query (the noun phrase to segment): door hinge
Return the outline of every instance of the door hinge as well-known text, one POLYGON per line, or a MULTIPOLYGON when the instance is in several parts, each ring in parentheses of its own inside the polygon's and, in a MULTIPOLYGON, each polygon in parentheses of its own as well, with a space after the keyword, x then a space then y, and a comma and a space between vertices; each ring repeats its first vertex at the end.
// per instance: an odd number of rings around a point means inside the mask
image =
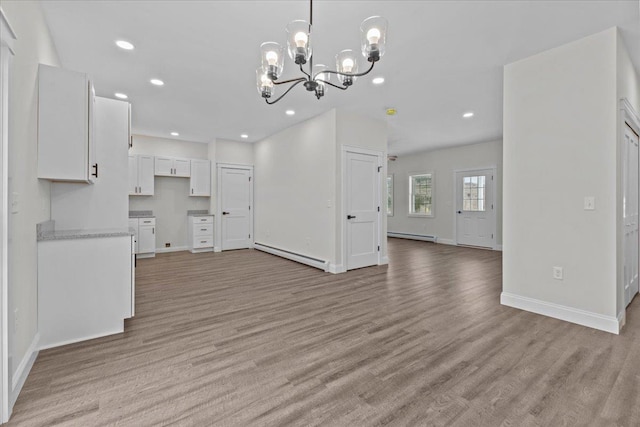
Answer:
POLYGON ((248 209, 251 210, 251 206, 248 206, 248 209))
POLYGON ((494 234, 491 234, 491 238, 493 239, 494 238, 494 234))
POLYGON ((382 166, 378 166, 377 169, 378 172, 381 172, 382 166))
POLYGON ((378 245, 377 250, 380 251, 380 246, 379 247, 378 245))
POLYGON ((249 177, 249 182, 251 182, 251 177, 249 177))
POLYGON ((494 176, 492 174, 491 178, 492 182, 494 180, 494 176))
POLYGON ((378 205, 377 211, 380 212, 380 208, 378 205))
POLYGON ((248 238, 251 238, 251 235, 249 234, 248 238))
POLYGON ((492 209, 494 209, 494 205, 492 203, 491 208, 492 209))

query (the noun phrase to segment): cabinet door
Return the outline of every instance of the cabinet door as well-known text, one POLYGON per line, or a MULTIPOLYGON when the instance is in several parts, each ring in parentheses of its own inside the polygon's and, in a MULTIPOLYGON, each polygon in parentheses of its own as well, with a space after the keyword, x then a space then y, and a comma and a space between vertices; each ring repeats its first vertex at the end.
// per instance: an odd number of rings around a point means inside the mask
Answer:
POLYGON ((155 175, 160 176, 173 176, 173 159, 166 157, 161 157, 155 156, 155 175))
POLYGON ((92 165, 89 151, 92 119, 90 109, 93 105, 93 94, 89 92, 91 86, 86 74, 40 64, 39 69, 38 102, 38 142, 37 146, 38 178, 75 182, 93 182, 90 173, 92 165))
POLYGON ((138 253, 138 219, 136 218, 130 218, 128 222, 129 228, 134 230, 134 234, 133 238, 134 242, 134 253, 138 253))
POLYGON ((128 189, 129 195, 138 195, 138 167, 137 156, 129 155, 128 158, 128 189))
POLYGON ((156 240, 155 235, 155 226, 140 226, 138 232, 138 253, 144 254, 145 253, 155 253, 156 240))
POLYGON ((191 181, 190 196, 210 196, 211 193, 210 188, 210 160, 191 160, 191 181))
POLYGON ((140 155, 138 157, 138 184, 140 191, 138 194, 143 195, 154 195, 154 156, 140 155))
POLYGON ((174 159, 174 175, 180 177, 190 177, 190 160, 186 159, 174 159))

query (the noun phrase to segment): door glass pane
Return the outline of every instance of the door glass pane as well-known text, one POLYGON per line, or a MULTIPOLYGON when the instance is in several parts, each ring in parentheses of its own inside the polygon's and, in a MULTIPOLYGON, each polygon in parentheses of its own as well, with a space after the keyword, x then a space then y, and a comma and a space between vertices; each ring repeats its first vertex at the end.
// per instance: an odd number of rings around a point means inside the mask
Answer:
POLYGON ((465 211, 480 212, 485 211, 485 196, 486 176, 480 175, 482 176, 471 176, 463 177, 462 184, 463 210, 465 211))

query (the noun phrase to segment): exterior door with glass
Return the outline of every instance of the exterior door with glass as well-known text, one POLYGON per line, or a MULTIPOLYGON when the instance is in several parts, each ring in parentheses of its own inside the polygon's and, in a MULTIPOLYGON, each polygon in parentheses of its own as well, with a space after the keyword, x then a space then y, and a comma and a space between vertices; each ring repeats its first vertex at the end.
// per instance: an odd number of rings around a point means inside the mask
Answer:
POLYGON ((495 243, 495 220, 494 197, 493 191, 494 185, 493 181, 495 176, 494 169, 482 169, 484 170, 461 171, 456 172, 455 186, 456 206, 455 216, 456 220, 456 244, 482 247, 493 248, 495 243))
POLYGON ((624 268, 624 293, 625 307, 630 303, 639 290, 639 217, 638 213, 639 209, 639 137, 629 125, 625 126, 623 154, 623 196, 624 236, 623 262, 624 268))

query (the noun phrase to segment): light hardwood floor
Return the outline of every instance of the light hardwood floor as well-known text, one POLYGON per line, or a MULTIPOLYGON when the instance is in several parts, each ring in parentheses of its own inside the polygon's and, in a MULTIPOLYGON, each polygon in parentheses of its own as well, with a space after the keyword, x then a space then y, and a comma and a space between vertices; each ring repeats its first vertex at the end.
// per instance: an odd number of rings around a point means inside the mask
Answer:
POLYGON ((499 305, 501 278, 501 253, 390 238, 389 243, 390 267, 374 267, 333 275, 253 250, 201 254, 175 253, 137 262, 137 316, 126 324, 126 333, 41 352, 18 400, 10 425, 147 426, 163 425, 224 426, 276 426, 295 425, 366 426, 383 425, 528 426, 593 425, 640 426, 640 297, 634 301, 621 337, 499 305))

